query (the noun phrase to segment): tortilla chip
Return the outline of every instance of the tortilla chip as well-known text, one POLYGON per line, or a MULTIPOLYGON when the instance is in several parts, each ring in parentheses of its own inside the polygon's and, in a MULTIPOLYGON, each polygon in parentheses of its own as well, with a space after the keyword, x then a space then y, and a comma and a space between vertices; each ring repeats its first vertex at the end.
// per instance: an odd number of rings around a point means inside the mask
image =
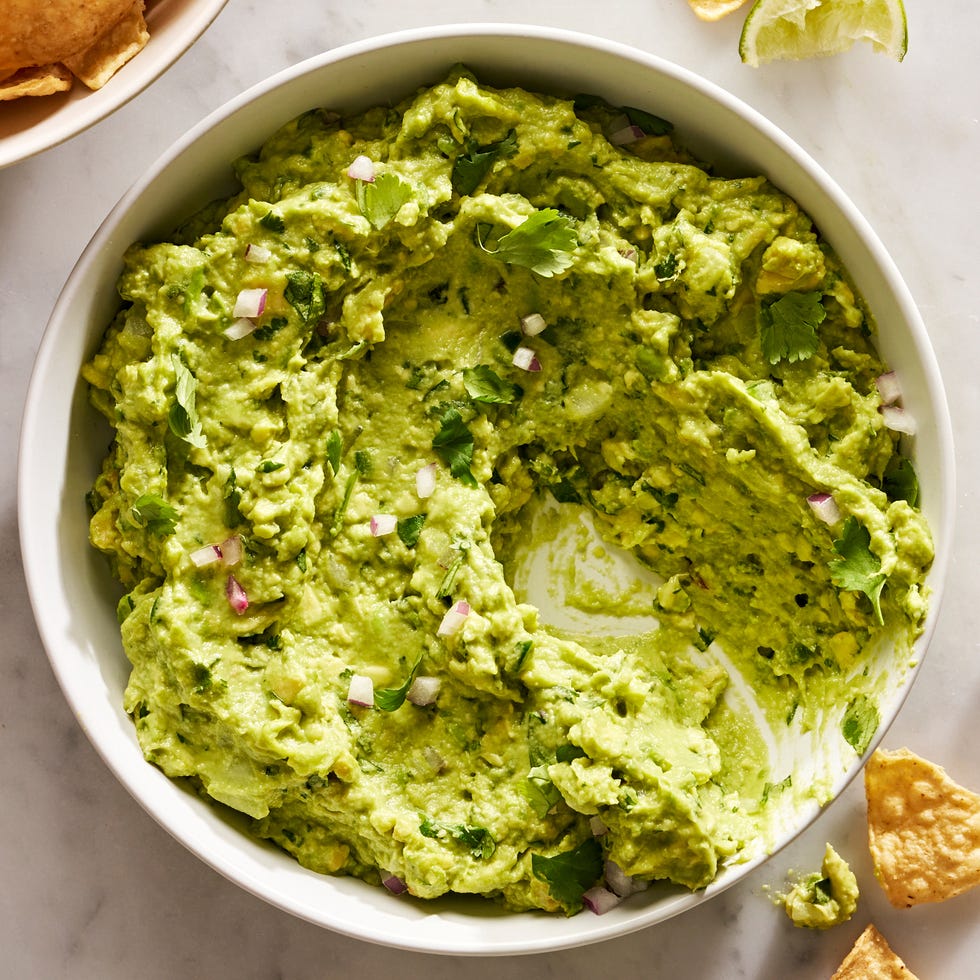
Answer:
POLYGON ((0 101, 7 101, 26 96, 45 96, 70 89, 73 82, 73 75, 61 64, 51 64, 43 66, 19 69, 0 83, 0 101))
POLYGON ((60 62, 92 45, 101 34, 128 12, 134 0, 17 0, 3 0, 0 21, 0 70, 16 69, 60 62))
POLYGON ((738 9, 745 4, 748 0, 688 0, 689 5, 697 17, 704 21, 717 21, 738 9))
POLYGON ((915 976, 892 950, 887 942, 873 924, 869 924, 860 936, 833 976, 830 980, 918 980, 915 976))
POLYGON ((128 12, 114 25, 97 39, 95 43, 77 55, 65 59, 65 65, 87 86, 94 91, 101 88, 118 70, 141 50, 150 39, 143 14, 143 0, 136 0, 128 12))
POLYGON ((876 875, 892 905, 899 908, 948 899, 980 884, 980 796, 956 784, 942 768, 915 755, 907 749, 889 752, 878 749, 872 756, 865 769, 865 786, 868 808, 869 847, 874 861, 876 875))

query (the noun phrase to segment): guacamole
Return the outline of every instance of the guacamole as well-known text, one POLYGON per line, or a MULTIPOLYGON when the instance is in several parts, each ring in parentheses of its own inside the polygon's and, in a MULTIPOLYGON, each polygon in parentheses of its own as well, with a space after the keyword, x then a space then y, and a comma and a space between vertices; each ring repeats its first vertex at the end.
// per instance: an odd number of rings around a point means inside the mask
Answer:
POLYGON ((826 846, 820 872, 815 872, 800 878, 788 893, 779 897, 788 915, 795 925, 802 928, 827 929, 849 920, 856 909, 859 893, 857 880, 849 866, 829 842, 826 846))
MULTIPOLYGON (((827 785, 792 786, 792 772, 771 753, 767 729, 805 733, 829 713, 840 750, 854 758, 878 725, 872 660, 886 639, 904 651, 921 628, 932 539, 916 506, 914 472, 881 412, 873 323, 836 257, 795 203, 761 177, 716 177, 673 143, 669 123, 640 110, 482 86, 464 69, 399 104, 344 116, 316 109, 289 123, 234 168, 242 191, 203 210, 165 242, 133 245, 118 284, 123 305, 84 374, 115 435, 92 494, 91 542, 107 555, 124 592, 118 608, 123 644, 133 668, 124 700, 147 760, 247 818, 251 828, 318 872, 352 875, 425 899, 451 892, 490 896, 510 908, 576 912, 594 886, 620 895, 656 880, 701 890, 725 867, 766 850, 779 795, 797 791, 826 799, 827 785), (597 629, 549 620, 530 600, 521 569, 556 527, 582 518, 597 536, 587 550, 625 556, 649 586, 616 590, 604 580, 574 588, 580 610, 644 613, 641 626, 597 629)), ((581 577, 588 556, 572 556, 559 573, 581 577)))

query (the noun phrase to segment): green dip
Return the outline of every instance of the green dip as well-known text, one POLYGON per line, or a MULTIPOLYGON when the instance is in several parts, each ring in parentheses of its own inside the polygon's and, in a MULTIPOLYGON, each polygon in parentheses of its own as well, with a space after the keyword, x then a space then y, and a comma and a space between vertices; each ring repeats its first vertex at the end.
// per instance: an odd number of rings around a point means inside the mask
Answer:
MULTIPOLYGON (((118 286, 124 305, 83 374, 116 435, 92 494, 91 536, 126 591, 118 606, 123 643, 133 669, 124 700, 147 760, 249 818, 251 827, 315 871, 356 875, 426 899, 450 892, 489 895, 510 908, 575 912, 610 860, 624 875, 697 889, 770 844, 777 801, 792 787, 792 772, 774 770, 767 731, 808 732, 827 714, 836 748, 852 760, 878 726, 875 651, 897 642, 899 672, 925 615, 923 579, 932 557, 931 537, 915 505, 915 477, 880 413, 873 325, 834 255, 796 205, 763 178, 715 178, 673 145, 665 122, 633 110, 484 87, 460 71, 399 105, 344 118, 317 109, 288 124, 235 168, 242 192, 194 217, 168 244, 133 245, 118 286), (517 582, 523 561, 562 524, 585 514, 601 541, 651 578, 649 589, 578 588, 579 608, 646 615, 643 628, 570 629, 546 622, 517 582), (806 499, 828 493, 839 512, 821 520, 806 499)), ((793 789, 825 800, 829 782, 793 789)), ((562 573, 580 575, 574 554, 562 573)))
POLYGON ((797 927, 826 930, 849 920, 856 909, 859 896, 858 884, 854 873, 829 842, 826 847, 821 870, 802 877, 788 893, 779 897, 788 915, 797 927))

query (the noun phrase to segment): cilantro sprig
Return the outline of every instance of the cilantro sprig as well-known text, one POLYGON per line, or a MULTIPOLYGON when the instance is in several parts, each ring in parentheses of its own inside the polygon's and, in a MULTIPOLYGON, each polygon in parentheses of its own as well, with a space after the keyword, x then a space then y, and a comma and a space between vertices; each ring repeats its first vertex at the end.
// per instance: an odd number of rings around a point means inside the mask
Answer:
POLYGON ((168 417, 168 426, 173 434, 193 447, 202 448, 206 445, 206 438, 196 408, 197 380, 178 354, 172 354, 171 358, 176 374, 174 401, 171 405, 168 417))
POLYGON ((870 550, 870 533, 852 514, 845 520, 841 538, 834 541, 834 548, 841 557, 830 561, 829 566, 833 583, 840 588, 864 593, 871 602, 878 622, 883 625, 884 621, 880 604, 880 596, 888 576, 881 571, 880 559, 870 550))
POLYGON ((759 313, 760 338, 763 355, 771 365, 783 359, 793 362, 804 360, 812 356, 819 346, 817 328, 826 317, 826 311, 821 301, 822 294, 818 292, 789 292, 774 302, 761 307, 759 313))
POLYGON ((464 151, 457 156, 454 162, 451 174, 451 183, 454 191, 461 196, 472 194, 489 172, 494 162, 499 158, 513 155, 517 149, 516 132, 512 128, 502 140, 480 146, 473 140, 467 141, 464 151))
POLYGON ((381 230, 392 220, 404 204, 411 200, 413 195, 411 187, 394 173, 382 173, 372 182, 357 180, 355 193, 359 209, 376 230, 381 230))
POLYGON ((472 434, 464 422, 458 410, 450 406, 443 414, 440 421, 440 429, 433 439, 432 446, 437 455, 449 468, 452 475, 466 486, 476 488, 478 484, 470 468, 472 462, 474 443, 472 434))
POLYGON ((589 837, 574 849, 562 852, 550 857, 532 853, 532 873, 538 878, 547 882, 551 895, 571 912, 581 908, 583 893, 597 882, 603 870, 603 855, 601 846, 594 837, 589 837))
POLYGON ((505 263, 525 267, 546 278, 567 270, 573 263, 573 253, 578 244, 576 232, 569 219, 553 208, 546 208, 533 213, 521 223, 498 239, 495 248, 488 248, 478 236, 478 242, 484 251, 505 263))
POLYGON ((381 710, 389 712, 397 710, 405 701, 407 693, 413 682, 421 662, 421 658, 418 659, 413 667, 404 683, 397 688, 383 689, 375 692, 374 699, 375 706, 381 710))

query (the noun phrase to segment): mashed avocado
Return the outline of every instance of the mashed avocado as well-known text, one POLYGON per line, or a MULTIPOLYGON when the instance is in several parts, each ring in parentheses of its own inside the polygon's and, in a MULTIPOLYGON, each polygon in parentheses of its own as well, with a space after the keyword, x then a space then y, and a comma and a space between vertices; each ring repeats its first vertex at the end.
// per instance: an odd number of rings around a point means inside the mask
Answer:
POLYGON ((859 893, 856 877, 849 866, 828 842, 826 847, 821 870, 801 878, 787 894, 779 897, 788 915, 797 927, 817 929, 826 929, 849 920, 856 909, 859 893))
POLYGON ((196 216, 167 243, 133 245, 118 285, 124 304, 84 375, 115 436, 92 495, 91 542, 107 554, 126 593, 118 605, 123 643, 133 668, 125 699, 147 760, 249 818, 252 828, 316 871, 355 875, 427 898, 450 892, 489 895, 511 908, 575 911, 604 871, 702 889, 726 866, 766 848, 776 798, 792 785, 792 773, 771 757, 764 729, 806 731, 828 712, 851 759, 878 723, 871 661, 885 636, 904 650, 920 629, 932 540, 915 505, 915 476, 882 418, 872 323, 834 255, 796 205, 761 177, 716 178, 673 145, 664 121, 632 109, 484 87, 460 70, 400 105, 345 117, 316 109, 291 122, 235 167, 242 191, 196 216), (605 545, 626 555, 654 584, 626 595, 579 589, 605 610, 640 606, 651 621, 639 630, 566 629, 545 621, 517 581, 542 510, 558 521, 586 516, 605 545), (836 511, 818 516, 807 497, 828 493, 836 511))

